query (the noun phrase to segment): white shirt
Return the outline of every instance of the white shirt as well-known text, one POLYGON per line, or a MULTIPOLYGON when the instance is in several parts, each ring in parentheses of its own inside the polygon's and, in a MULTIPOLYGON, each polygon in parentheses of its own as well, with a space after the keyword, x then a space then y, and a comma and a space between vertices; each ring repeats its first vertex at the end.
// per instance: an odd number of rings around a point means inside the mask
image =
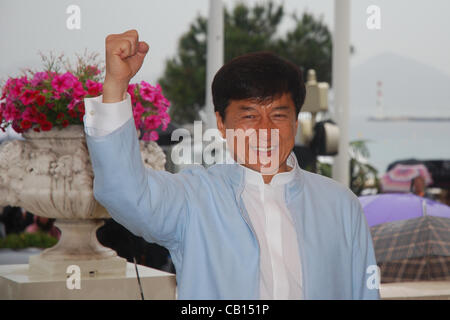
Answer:
MULTIPOLYGON (((285 204, 285 185, 294 178, 294 172, 299 163, 291 155, 286 163, 293 169, 288 172, 279 173, 274 176, 270 184, 265 184, 262 175, 258 172, 245 167, 245 184, 242 196, 260 247, 260 299, 303 299, 302 292, 302 273, 297 238, 293 220, 285 204)), ((85 112, 84 123, 87 134, 94 136, 100 136, 107 135, 127 122, 132 116, 131 98, 128 92, 126 99, 116 103, 102 103, 102 96, 85 99, 85 112)))
POLYGON ((301 267, 296 233, 293 220, 285 202, 285 185, 294 178, 294 171, 298 164, 291 154, 286 163, 293 169, 287 172, 276 174, 269 184, 265 184, 262 175, 258 172, 245 167, 245 184, 243 194, 243 201, 249 215, 260 246, 260 293, 261 299, 302 299, 302 288, 301 267))

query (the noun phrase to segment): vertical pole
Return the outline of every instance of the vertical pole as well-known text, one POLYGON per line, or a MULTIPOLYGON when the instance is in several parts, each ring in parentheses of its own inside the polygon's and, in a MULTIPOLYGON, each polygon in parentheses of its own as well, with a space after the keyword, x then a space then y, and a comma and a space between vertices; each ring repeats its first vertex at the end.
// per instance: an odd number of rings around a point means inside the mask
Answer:
POLYGON ((224 16, 222 0, 210 0, 209 3, 210 6, 209 11, 207 38, 207 63, 206 92, 205 108, 206 118, 206 124, 205 129, 212 128, 216 128, 216 120, 214 112, 214 108, 212 98, 211 85, 215 74, 223 64, 224 48, 224 16))
POLYGON ((350 36, 350 0, 335 0, 334 5, 335 17, 335 21, 333 43, 332 72, 332 81, 334 96, 334 118, 340 130, 339 149, 337 156, 334 158, 333 171, 332 175, 334 179, 348 187, 350 182, 350 177, 349 137, 348 133, 349 119, 349 94, 350 90, 349 81, 350 36))

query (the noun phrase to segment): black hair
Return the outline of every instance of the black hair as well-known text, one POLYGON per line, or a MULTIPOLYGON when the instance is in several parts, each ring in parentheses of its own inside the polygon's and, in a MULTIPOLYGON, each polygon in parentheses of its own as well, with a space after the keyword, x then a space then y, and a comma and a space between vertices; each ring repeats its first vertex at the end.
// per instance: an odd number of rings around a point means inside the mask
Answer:
POLYGON ((254 99, 260 102, 275 99, 286 93, 290 93, 295 106, 297 117, 305 100, 306 91, 301 70, 298 66, 270 52, 255 52, 236 57, 222 67, 215 75, 212 85, 212 92, 215 111, 219 113, 224 120, 225 116, 225 110, 229 103, 233 100, 254 99))

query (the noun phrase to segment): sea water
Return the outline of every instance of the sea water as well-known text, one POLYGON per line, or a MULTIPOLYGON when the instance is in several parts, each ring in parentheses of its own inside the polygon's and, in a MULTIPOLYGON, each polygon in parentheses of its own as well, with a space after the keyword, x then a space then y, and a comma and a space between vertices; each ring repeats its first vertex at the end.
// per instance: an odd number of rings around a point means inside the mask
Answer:
POLYGON ((419 160, 440 160, 445 159, 450 160, 450 121, 369 121, 367 115, 351 115, 349 125, 349 135, 350 141, 355 140, 370 140, 367 144, 370 154, 368 162, 378 169, 378 173, 381 174, 385 172, 389 164, 395 161, 403 159, 415 158, 419 160))

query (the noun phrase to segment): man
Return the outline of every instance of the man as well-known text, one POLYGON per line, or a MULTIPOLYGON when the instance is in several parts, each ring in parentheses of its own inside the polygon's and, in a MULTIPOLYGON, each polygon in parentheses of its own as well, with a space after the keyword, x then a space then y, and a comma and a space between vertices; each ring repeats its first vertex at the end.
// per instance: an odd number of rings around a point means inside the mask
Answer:
POLYGON ((411 181, 411 185, 410 190, 412 193, 421 197, 426 197, 426 187, 425 178, 421 175, 419 173, 419 175, 412 179, 411 181))
POLYGON ((193 166, 175 174, 145 168, 141 159, 137 135, 132 116, 130 97, 126 92, 129 81, 139 69, 149 48, 145 42, 139 42, 137 31, 132 30, 106 38, 106 71, 103 96, 86 100, 86 138, 95 175, 94 184, 94 197, 107 208, 112 217, 135 234, 165 247, 170 251, 175 266, 179 299, 375 299, 379 297, 377 286, 371 285, 372 269, 376 266, 370 233, 358 199, 349 189, 328 178, 301 170, 292 152, 298 124, 297 117, 305 97, 305 87, 298 67, 271 54, 259 53, 239 57, 222 67, 216 75, 212 87, 218 129, 231 145, 230 152, 234 162, 227 164, 217 164, 206 169, 201 166, 193 166))

